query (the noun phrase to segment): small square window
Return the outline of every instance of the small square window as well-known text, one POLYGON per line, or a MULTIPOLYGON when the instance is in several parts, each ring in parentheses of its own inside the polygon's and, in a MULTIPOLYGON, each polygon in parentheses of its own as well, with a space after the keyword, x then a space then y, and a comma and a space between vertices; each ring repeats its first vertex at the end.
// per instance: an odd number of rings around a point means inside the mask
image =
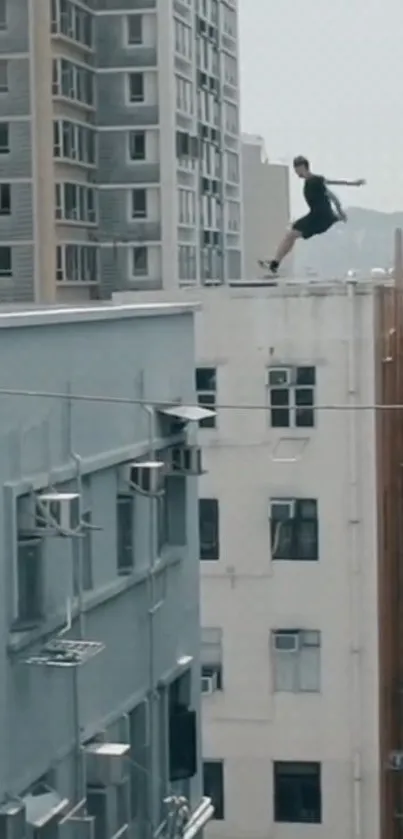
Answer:
POLYGON ((218 499, 212 498, 201 498, 199 501, 199 525, 200 557, 201 560, 216 561, 220 560, 220 539, 219 516, 219 503, 218 499))
POLYGON ((214 819, 222 821, 225 817, 224 812, 224 762, 221 760, 215 760, 213 761, 204 761, 203 766, 203 779, 204 795, 211 798, 214 808, 214 819))
POLYGON ((129 98, 131 103, 138 102, 144 102, 144 73, 129 73, 129 98))
POLYGON ((143 18, 141 14, 132 14, 127 16, 127 40, 129 45, 135 45, 143 43, 143 18))
POLYGON ((7 28, 7 0, 0 0, 0 30, 3 30, 7 28))
POLYGON ((6 154, 10 152, 9 123, 1 122, 0 125, 0 154, 6 154))
POLYGON ((12 256, 11 247, 0 246, 0 276, 5 277, 12 277, 12 256))
POLYGON ((0 184, 0 216, 9 216, 11 213, 11 188, 10 184, 0 184))
POLYGON ((8 61, 1 58, 0 63, 0 94, 7 93, 9 89, 8 76, 8 61))
POLYGON ((24 625, 35 625, 43 619, 43 588, 42 547, 40 539, 27 539, 18 540, 17 567, 18 607, 17 622, 24 625))
POLYGON ((145 218, 147 215, 147 194, 146 189, 132 189, 132 218, 145 218))
MULTIPOLYGON (((199 405, 214 411, 216 407, 217 387, 217 379, 216 368, 204 367, 196 368, 196 388, 199 405)), ((199 428, 216 428, 216 415, 203 419, 199 424, 199 428)))
POLYGON ((130 160, 145 160, 146 156, 146 136, 144 131, 130 131, 129 134, 129 154, 130 160))
POLYGON ((120 495, 117 499, 116 516, 117 514, 117 570, 120 575, 132 574, 134 566, 134 501, 131 495, 120 495))
POLYGON ((133 276, 148 276, 148 251, 147 247, 143 246, 137 246, 133 248, 133 276))

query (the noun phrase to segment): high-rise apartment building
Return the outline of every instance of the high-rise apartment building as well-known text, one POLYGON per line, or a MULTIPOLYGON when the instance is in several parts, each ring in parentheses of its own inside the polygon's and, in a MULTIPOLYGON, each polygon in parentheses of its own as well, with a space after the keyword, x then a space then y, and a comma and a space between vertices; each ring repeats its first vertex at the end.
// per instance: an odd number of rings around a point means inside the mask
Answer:
POLYGON ((63 300, 109 297, 112 291, 128 289, 155 290, 198 283, 219 283, 242 276, 237 21, 235 0, 14 0, 0 0, 0 301, 63 300))
MULTIPOLYGON (((287 164, 273 162, 268 158, 263 137, 243 133, 241 148, 241 169, 243 222, 242 226, 243 244, 243 257, 244 277, 250 279, 263 276, 266 272, 259 267, 258 260, 273 258, 290 220, 289 170, 287 164)), ((282 266, 282 274, 290 275, 294 258, 289 254, 282 266)))

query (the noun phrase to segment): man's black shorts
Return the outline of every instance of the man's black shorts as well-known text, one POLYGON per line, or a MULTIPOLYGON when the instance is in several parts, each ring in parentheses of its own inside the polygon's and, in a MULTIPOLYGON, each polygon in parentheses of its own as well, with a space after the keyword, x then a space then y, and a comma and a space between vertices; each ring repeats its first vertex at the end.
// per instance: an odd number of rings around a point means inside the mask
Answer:
POLYGON ((292 229, 300 232, 303 239, 309 239, 316 235, 323 234, 333 226, 338 220, 335 215, 323 215, 310 213, 299 219, 292 225, 292 229))

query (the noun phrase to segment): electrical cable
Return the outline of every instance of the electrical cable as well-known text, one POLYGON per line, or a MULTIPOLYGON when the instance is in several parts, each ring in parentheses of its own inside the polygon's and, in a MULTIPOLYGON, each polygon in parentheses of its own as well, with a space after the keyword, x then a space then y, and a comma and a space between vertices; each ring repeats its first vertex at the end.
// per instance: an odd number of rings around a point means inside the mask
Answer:
MULTIPOLYGON (((80 394, 45 391, 38 391, 19 389, 0 388, 0 396, 12 396, 63 400, 93 403, 103 403, 107 404, 148 406, 163 410, 170 408, 182 407, 197 408, 204 407, 215 412, 222 411, 260 411, 281 410, 281 406, 272 406, 261 403, 218 403, 208 407, 198 402, 192 402, 180 403, 176 401, 172 401, 127 397, 118 397, 103 395, 80 394)), ((389 404, 381 404, 375 403, 371 404, 353 405, 346 403, 327 403, 308 406, 301 406, 301 410, 308 410, 324 412, 329 411, 340 411, 344 412, 359 411, 386 411, 403 410, 403 403, 389 404)))

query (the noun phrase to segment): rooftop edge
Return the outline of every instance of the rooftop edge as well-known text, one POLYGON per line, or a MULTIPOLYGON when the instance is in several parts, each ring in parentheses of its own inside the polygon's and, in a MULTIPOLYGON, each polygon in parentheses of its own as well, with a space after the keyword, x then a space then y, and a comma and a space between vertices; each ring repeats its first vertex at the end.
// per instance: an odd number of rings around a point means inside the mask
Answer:
POLYGON ((9 328, 35 326, 44 326, 63 323, 88 322, 111 320, 117 320, 176 315, 195 312, 201 307, 197 302, 176 302, 168 302, 132 303, 128 304, 110 303, 103 305, 50 306, 46 307, 33 304, 31 308, 27 305, 19 308, 15 306, 8 308, 0 307, 0 329, 9 328))

